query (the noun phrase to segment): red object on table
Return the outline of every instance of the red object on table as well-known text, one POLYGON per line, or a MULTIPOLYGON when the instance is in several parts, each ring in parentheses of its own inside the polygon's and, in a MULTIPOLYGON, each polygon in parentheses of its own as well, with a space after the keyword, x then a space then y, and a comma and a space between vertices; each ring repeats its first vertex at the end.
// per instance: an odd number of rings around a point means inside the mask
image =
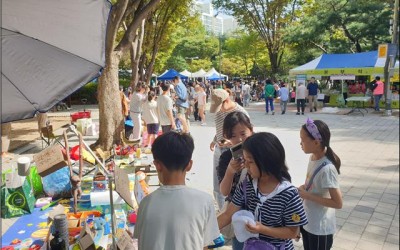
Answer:
POLYGON ((79 119, 86 118, 91 118, 91 111, 78 111, 80 112, 73 113, 71 114, 71 118, 72 122, 74 122, 79 119))

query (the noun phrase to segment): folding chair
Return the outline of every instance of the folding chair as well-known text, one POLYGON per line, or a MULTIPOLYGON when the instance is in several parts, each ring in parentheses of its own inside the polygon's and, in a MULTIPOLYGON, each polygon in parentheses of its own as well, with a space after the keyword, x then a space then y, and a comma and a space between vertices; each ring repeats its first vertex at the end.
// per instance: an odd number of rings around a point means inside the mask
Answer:
POLYGON ((53 131, 53 128, 49 121, 46 122, 46 127, 42 127, 40 131, 40 135, 42 140, 42 150, 44 147, 43 142, 45 142, 47 147, 56 143, 58 143, 62 146, 64 146, 60 141, 59 139, 62 138, 62 135, 55 135, 53 131))

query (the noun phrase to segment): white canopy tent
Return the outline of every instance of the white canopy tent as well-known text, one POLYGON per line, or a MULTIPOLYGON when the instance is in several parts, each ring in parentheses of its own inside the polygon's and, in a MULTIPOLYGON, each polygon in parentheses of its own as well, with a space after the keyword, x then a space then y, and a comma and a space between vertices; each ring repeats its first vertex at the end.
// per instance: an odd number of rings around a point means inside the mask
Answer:
POLYGON ((207 73, 204 69, 200 69, 199 71, 192 73, 192 76, 190 77, 196 78, 200 77, 202 78, 206 77, 206 73, 207 73))
POLYGON ((180 72, 180 74, 191 78, 192 77, 192 73, 185 69, 184 71, 180 72))
POLYGON ((211 68, 208 72, 207 71, 205 76, 208 77, 214 74, 217 75, 219 75, 224 78, 227 78, 228 76, 223 74, 216 71, 215 68, 211 68))

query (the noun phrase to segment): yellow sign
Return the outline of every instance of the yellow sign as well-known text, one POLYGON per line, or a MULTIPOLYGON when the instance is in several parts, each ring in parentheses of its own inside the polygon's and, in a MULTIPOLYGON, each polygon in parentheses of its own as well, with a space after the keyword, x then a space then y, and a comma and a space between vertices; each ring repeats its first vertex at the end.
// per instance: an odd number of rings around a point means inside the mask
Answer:
POLYGON ((387 57, 388 45, 386 44, 380 44, 378 48, 378 58, 385 58, 387 57))

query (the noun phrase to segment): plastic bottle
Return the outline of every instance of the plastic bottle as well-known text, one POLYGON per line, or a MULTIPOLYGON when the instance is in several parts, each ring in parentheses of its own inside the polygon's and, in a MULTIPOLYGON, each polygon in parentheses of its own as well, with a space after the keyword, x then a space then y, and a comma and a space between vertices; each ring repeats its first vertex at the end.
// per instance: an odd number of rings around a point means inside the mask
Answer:
POLYGON ((136 150, 136 158, 139 159, 141 158, 141 149, 139 146, 136 150))

